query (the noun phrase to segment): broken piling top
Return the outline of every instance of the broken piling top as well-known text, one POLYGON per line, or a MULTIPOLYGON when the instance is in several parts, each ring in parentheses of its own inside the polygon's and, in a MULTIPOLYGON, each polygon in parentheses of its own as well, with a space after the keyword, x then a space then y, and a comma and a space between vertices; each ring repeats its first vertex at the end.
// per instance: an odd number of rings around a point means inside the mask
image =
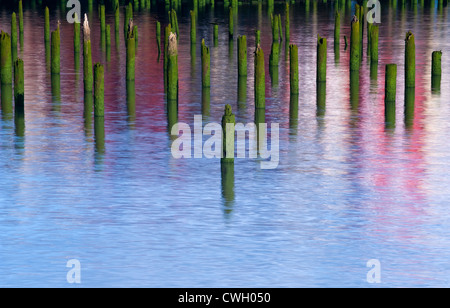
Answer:
POLYGON ((90 41, 90 29, 87 14, 85 13, 84 17, 83 28, 84 42, 90 41))
POLYGON ((176 34, 171 32, 168 37, 167 56, 167 101, 178 100, 178 49, 177 38, 176 34))
POLYGON ((441 65, 442 51, 433 51, 432 54, 432 76, 440 76, 441 74, 441 65))

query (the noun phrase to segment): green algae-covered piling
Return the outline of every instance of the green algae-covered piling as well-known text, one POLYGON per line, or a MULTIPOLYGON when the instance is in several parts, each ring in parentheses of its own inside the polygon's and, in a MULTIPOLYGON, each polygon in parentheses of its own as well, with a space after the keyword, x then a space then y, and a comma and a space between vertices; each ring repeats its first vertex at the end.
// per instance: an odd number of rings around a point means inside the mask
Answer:
POLYGON ((357 17, 355 16, 354 15, 351 25, 350 47, 350 70, 359 70, 361 61, 361 50, 360 29, 360 23, 357 17))
POLYGON ((415 105, 415 88, 406 88, 405 90, 404 97, 405 101, 404 102, 404 117, 405 127, 408 128, 412 127, 414 121, 415 105))
POLYGON ((178 101, 178 54, 177 37, 175 33, 170 33, 168 40, 168 44, 167 75, 168 82, 167 91, 167 99, 170 101, 175 100, 173 101, 178 101))
POLYGON ((254 71, 255 77, 254 75, 255 108, 259 109, 260 108, 265 108, 265 70, 264 57, 264 53, 260 46, 257 46, 255 53, 255 57, 254 61, 255 65, 254 71))
POLYGON ((45 7, 44 19, 44 41, 46 42, 50 42, 50 26, 49 15, 49 11, 48 7, 45 7))
POLYGON ((135 52, 137 51, 138 47, 138 26, 136 25, 134 25, 132 30, 133 32, 135 43, 135 52))
POLYGON ((372 25, 370 28, 370 32, 368 34, 370 38, 370 56, 371 62, 378 62, 378 45, 379 29, 379 25, 373 24, 372 25))
POLYGON ((213 35, 214 47, 217 47, 218 46, 219 26, 218 24, 214 24, 213 27, 213 35))
POLYGON ((432 54, 432 76, 441 76, 442 72, 441 71, 441 65, 442 51, 433 51, 432 54))
POLYGON ((316 116, 321 117, 325 115, 326 107, 326 83, 324 82, 317 82, 316 85, 316 116))
POLYGON ((98 63, 97 62, 94 66, 94 116, 97 117, 103 117, 104 115, 104 68, 102 64, 98 63))
POLYGON ((1 113, 5 120, 12 119, 13 107, 13 102, 12 104, 13 97, 13 93, 12 84, 1 84, 1 113))
POLYGON ((1 84, 12 84, 12 77, 13 72, 11 48, 11 38, 9 34, 5 32, 1 31, 0 38, 0 72, 1 84))
POLYGON ((156 24, 156 36, 158 51, 158 61, 159 61, 161 53, 161 26, 159 21, 157 21, 156 24))
POLYGON ((105 35, 106 45, 107 49, 110 48, 111 44, 111 35, 110 26, 111 25, 107 24, 105 30, 105 35))
POLYGON ((334 35, 334 46, 339 46, 340 42, 340 15, 339 11, 336 11, 335 14, 335 18, 334 35))
POLYGON ((119 37, 120 17, 120 9, 118 1, 116 1, 116 5, 114 11, 114 24, 115 34, 116 44, 118 44, 120 35, 119 37))
POLYGON ((23 114, 24 110, 24 63, 22 59, 18 58, 17 58, 14 63, 14 92, 15 110, 23 114))
POLYGON ((100 28, 100 34, 103 39, 105 37, 106 23, 105 5, 104 4, 100 4, 99 6, 100 28))
POLYGON ((234 19, 233 8, 231 5, 229 8, 229 39, 232 39, 234 34, 234 19))
POLYGON ((256 30, 255 33, 255 46, 256 48, 259 44, 260 46, 261 40, 261 32, 260 30, 256 30))
POLYGON ((196 42, 196 17, 195 12, 191 10, 190 13, 190 40, 191 44, 195 44, 196 42))
POLYGON ((23 16, 23 9, 22 0, 20 0, 18 6, 19 23, 19 31, 20 33, 24 33, 24 29, 23 16))
POLYGON ((173 30, 176 35, 177 39, 178 42, 179 40, 179 29, 177 15, 175 10, 173 8, 169 13, 169 18, 171 26, 172 32, 173 30))
POLYGON ((354 111, 358 110, 359 106, 360 85, 360 71, 358 70, 352 70, 354 71, 350 71, 350 106, 352 111, 354 111))
POLYGON ((165 27, 164 38, 164 57, 163 66, 164 84, 164 88, 166 93, 167 91, 168 82, 167 77, 167 73, 168 53, 168 47, 169 37, 171 32, 171 28, 170 23, 165 27))
POLYGON ((278 21, 279 37, 280 41, 284 40, 283 39, 283 34, 281 16, 282 15, 278 14, 277 23, 278 21))
POLYGON ((397 64, 386 64, 385 77, 385 118, 386 126, 395 126, 395 110, 396 90, 397 68, 397 64))
POLYGON ((289 4, 287 1, 285 4, 285 39, 288 43, 290 39, 290 21, 289 14, 290 16, 289 4))
POLYGON ((84 36, 83 41, 83 68, 84 90, 85 93, 92 93, 93 89, 93 78, 92 55, 91 50, 90 29, 86 13, 85 16, 83 26, 83 32, 84 36))
POLYGON ((133 10, 132 3, 130 2, 125 6, 124 19, 124 30, 123 28, 124 33, 125 45, 125 47, 127 43, 126 39, 127 40, 128 27, 129 25, 130 19, 133 19, 133 10))
POLYGON ((127 80, 126 83, 126 96, 127 110, 128 120, 130 121, 134 121, 136 116, 136 100, 135 81, 133 80, 127 80))
POLYGON ((298 46, 290 43, 289 47, 290 67, 289 66, 290 74, 290 94, 293 95, 298 95, 299 93, 299 79, 298 58, 298 46))
POLYGON ((12 57, 12 63, 13 61, 13 64, 17 57, 17 24, 16 15, 14 11, 11 16, 11 45, 12 51, 11 49, 12 57))
POLYGON ((210 87, 203 87, 202 90, 202 115, 206 117, 208 117, 210 114, 210 95, 211 91, 210 87))
POLYGON ((131 18, 130 21, 127 33, 126 46, 126 80, 134 80, 135 78, 135 48, 136 50, 135 35, 131 18))
POLYGON ((411 87, 415 87, 415 41, 414 36, 409 30, 406 34, 405 41, 405 87, 407 88, 411 87))
POLYGON ((206 40, 202 39, 201 48, 201 53, 202 73, 202 87, 210 87, 210 51, 208 47, 206 46, 205 41, 206 40))
POLYGON ((317 82, 325 82, 326 80, 327 58, 327 42, 326 38, 325 38, 318 36, 317 43, 317 74, 316 78, 317 82))
POLYGON ((272 29, 272 38, 273 42, 279 42, 280 38, 280 31, 279 26, 280 24, 278 18, 279 20, 279 15, 275 15, 271 17, 272 29))
POLYGON ((273 42, 271 48, 271 52, 269 56, 269 68, 278 67, 279 61, 280 48, 280 44, 277 40, 276 42, 273 42))
POLYGON ((234 161, 235 134, 235 126, 236 122, 235 120, 235 116, 232 112, 231 106, 228 103, 225 107, 224 114, 222 117, 222 131, 223 129, 222 138, 223 142, 222 151, 223 152, 221 160, 222 163, 233 163, 234 161))
POLYGON ((441 82, 441 65, 442 51, 433 51, 432 54, 432 65, 431 84, 432 92, 436 94, 440 92, 441 82))
POLYGON ((75 55, 79 55, 80 54, 81 42, 81 26, 80 22, 76 21, 75 21, 73 25, 73 34, 74 40, 73 38, 74 46, 74 53, 75 55))
POLYGON ((245 35, 243 35, 238 37, 238 75, 241 76, 247 76, 247 39, 245 35))
POLYGON ((51 73, 54 74, 59 74, 60 72, 60 34, 59 25, 58 25, 56 30, 52 31, 51 36, 51 73))

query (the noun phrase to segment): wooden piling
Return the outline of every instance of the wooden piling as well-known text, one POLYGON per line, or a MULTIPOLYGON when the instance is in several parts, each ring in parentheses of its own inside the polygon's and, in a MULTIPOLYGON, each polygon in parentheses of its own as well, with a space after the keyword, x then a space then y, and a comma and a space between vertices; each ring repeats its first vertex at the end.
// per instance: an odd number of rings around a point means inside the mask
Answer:
POLYGON ((234 161, 235 134, 235 126, 236 122, 235 120, 235 116, 232 112, 231 106, 228 103, 225 107, 224 114, 222 117, 222 136, 223 144, 222 149, 223 155, 222 153, 221 163, 233 163, 234 161))
POLYGON ((23 34, 24 32, 23 14, 23 9, 22 0, 19 0, 18 8, 19 22, 19 32, 23 34))
POLYGON ((79 55, 80 54, 81 42, 81 25, 79 21, 80 20, 76 21, 75 21, 73 25, 73 33, 74 41, 73 39, 74 45, 74 53, 75 55, 79 55))
POLYGON ((214 24, 213 27, 213 36, 214 46, 217 47, 218 45, 219 28, 219 25, 218 24, 214 24))
POLYGON ((161 53, 161 26, 159 21, 156 21, 156 36, 158 51, 158 61, 159 61, 161 53))
POLYGON ((229 39, 232 39, 234 34, 234 19, 233 8, 231 5, 229 8, 229 39))
POLYGON ((360 27, 358 18, 354 15, 351 25, 350 47, 350 70, 359 70, 361 61, 361 50, 360 31, 360 27))
POLYGON ((195 12, 191 10, 190 13, 190 40, 191 44, 195 44, 196 42, 196 17, 195 12))
POLYGON ((378 45, 379 29, 379 25, 373 24, 372 25, 370 28, 370 32, 368 33, 370 37, 370 58, 371 62, 378 62, 378 45))
POLYGON ((12 58, 12 62, 14 63, 17 57, 17 24, 16 15, 14 11, 11 16, 11 45, 12 51, 11 49, 12 58))
POLYGON ((12 65, 11 44, 11 38, 9 34, 5 32, 1 31, 0 38, 0 77, 2 85, 7 85, 12 84, 12 73, 13 69, 12 65))
POLYGON ((290 69, 290 93, 291 95, 295 95, 299 94, 299 79, 298 58, 298 46, 293 44, 289 44, 290 69))
POLYGON ((202 87, 205 88, 210 87, 210 51, 208 47, 206 46, 205 41, 206 40, 202 39, 201 48, 201 53, 202 73, 202 87))
POLYGON ((397 64, 386 64, 385 75, 385 121, 387 126, 391 126, 395 125, 395 110, 396 90, 397 64))
POLYGON ((254 74, 255 74, 254 78, 255 104, 255 108, 259 109, 260 108, 265 108, 265 72, 264 57, 264 53, 259 44, 255 52, 254 62, 255 64, 254 74))
POLYGON ((94 66, 94 117, 103 117, 104 115, 104 68, 102 64, 98 63, 97 62, 94 66))
POLYGON ((335 18, 334 35, 334 46, 339 46, 340 44, 340 15, 339 11, 336 11, 335 14, 335 18))
POLYGON ((285 4, 285 39, 288 43, 290 39, 290 13, 289 4, 287 1, 285 4))
POLYGON ((83 26, 83 68, 84 90, 85 93, 92 93, 93 89, 93 72, 92 59, 91 46, 90 33, 90 29, 86 13, 85 15, 83 26))
POLYGON ((44 18, 44 41, 46 42, 50 42, 50 26, 49 15, 49 11, 48 7, 45 7, 44 18))
POLYGON ((259 47, 257 46, 261 44, 261 32, 260 30, 256 30, 255 33, 255 47, 259 47))
POLYGON ((238 37, 238 75, 241 76, 247 76, 247 40, 245 35, 243 35, 238 37))
POLYGON ((135 56, 136 50, 135 33, 132 19, 130 19, 128 28, 127 32, 126 47, 126 80, 135 80, 135 56))
POLYGON ((440 91, 441 85, 441 73, 442 75, 441 65, 442 51, 433 51, 432 54, 432 63, 431 82, 431 86, 432 92, 437 95, 440 91))
POLYGON ((51 73, 54 74, 59 74, 60 72, 60 32, 59 25, 58 25, 56 30, 52 31, 51 36, 51 73))
POLYGON ((24 110, 24 63, 22 59, 18 58, 17 58, 14 63, 14 93, 15 109, 16 113, 20 113, 23 114, 24 110))
POLYGON ((326 82, 327 57, 327 39, 322 37, 321 38, 318 34, 317 45, 317 74, 316 78, 317 82, 326 82))
POLYGON ((405 87, 409 88, 410 87, 415 87, 415 41, 414 36, 411 31, 406 32, 405 43, 405 87))
POLYGON ((168 48, 167 71, 168 84, 167 91, 167 99, 170 101, 178 101, 178 48, 177 37, 175 33, 170 33, 168 40, 168 48))

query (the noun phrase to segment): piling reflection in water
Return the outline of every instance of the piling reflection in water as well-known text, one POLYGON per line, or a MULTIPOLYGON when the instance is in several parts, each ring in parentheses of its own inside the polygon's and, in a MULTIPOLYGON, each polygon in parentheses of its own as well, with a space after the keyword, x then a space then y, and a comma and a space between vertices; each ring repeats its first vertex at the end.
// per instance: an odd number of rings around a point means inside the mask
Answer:
POLYGON ((12 84, 1 84, 1 105, 2 115, 3 119, 7 120, 11 120, 13 115, 13 93, 12 84))
POLYGON ((326 106, 326 82, 317 82, 316 85, 316 116, 321 117, 325 116, 326 106))
POLYGON ((229 214, 232 212, 234 204, 235 198, 235 191, 234 186, 235 182, 234 169, 234 162, 221 162, 221 186, 222 196, 224 208, 224 213, 229 214))

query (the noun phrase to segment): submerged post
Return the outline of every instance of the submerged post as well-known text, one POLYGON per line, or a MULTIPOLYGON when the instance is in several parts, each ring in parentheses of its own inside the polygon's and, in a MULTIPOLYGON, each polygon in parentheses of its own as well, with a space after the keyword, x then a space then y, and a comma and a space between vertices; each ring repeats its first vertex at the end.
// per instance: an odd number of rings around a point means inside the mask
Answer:
POLYGON ((405 43, 405 87, 407 88, 411 87, 415 87, 415 41, 414 36, 411 31, 406 32, 405 43))
POLYGON ((238 76, 247 76, 247 40, 245 35, 238 37, 238 76))
POLYGON ((96 63, 94 66, 94 116, 97 117, 103 117, 104 115, 104 70, 103 65, 99 64, 101 63, 96 63))
POLYGON ((260 108, 265 108, 265 72, 264 57, 264 53, 260 46, 258 45, 255 52, 255 57, 254 61, 255 65, 254 89, 255 93, 255 108, 259 109, 260 108))
POLYGON ((201 52, 202 72, 202 87, 205 88, 210 87, 210 53, 209 49, 206 45, 204 39, 202 39, 201 48, 201 52))
POLYGON ((325 82, 326 80, 327 58, 327 39, 322 37, 318 36, 317 45, 317 76, 316 78, 317 82, 325 82))

